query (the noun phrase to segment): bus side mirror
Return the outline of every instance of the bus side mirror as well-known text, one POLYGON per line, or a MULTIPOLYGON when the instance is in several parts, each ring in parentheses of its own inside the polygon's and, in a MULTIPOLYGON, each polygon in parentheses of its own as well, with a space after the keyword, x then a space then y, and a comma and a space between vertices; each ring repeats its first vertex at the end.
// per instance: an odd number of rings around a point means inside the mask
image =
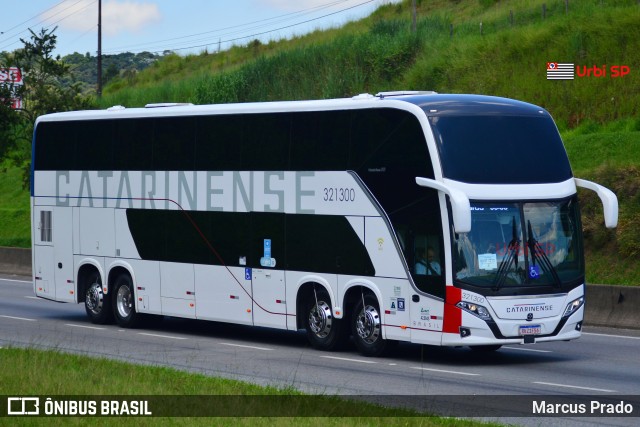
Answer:
POLYGON ((469 200, 465 193, 460 190, 453 188, 434 180, 421 177, 416 177, 416 183, 420 186, 435 189, 448 195, 451 203, 454 227, 456 233, 468 233, 471 229, 471 213, 469 200))
POLYGON ((596 183, 584 179, 574 178, 576 186, 588 189, 594 191, 600 197, 603 206, 605 225, 608 228, 614 228, 617 226, 618 218, 618 201, 616 195, 610 190, 596 183))

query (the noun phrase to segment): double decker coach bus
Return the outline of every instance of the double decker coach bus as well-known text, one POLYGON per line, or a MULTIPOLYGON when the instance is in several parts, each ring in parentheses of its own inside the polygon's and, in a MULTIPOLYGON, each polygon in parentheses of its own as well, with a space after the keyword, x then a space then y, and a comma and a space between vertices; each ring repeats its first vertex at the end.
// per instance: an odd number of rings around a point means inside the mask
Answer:
POLYGON ((360 353, 379 356, 393 340, 490 350, 506 344, 570 340, 580 337, 585 296, 583 244, 576 186, 595 190, 603 201, 606 227, 616 227, 618 202, 612 192, 594 183, 574 178, 559 133, 549 113, 540 107, 504 98, 424 92, 396 92, 334 100, 208 105, 161 105, 53 114, 40 117, 35 126, 31 187, 34 291, 39 298, 84 304, 90 320, 100 324, 115 320, 121 327, 134 327, 144 316, 161 315, 306 331, 310 343, 318 349, 333 350, 351 336, 360 353))

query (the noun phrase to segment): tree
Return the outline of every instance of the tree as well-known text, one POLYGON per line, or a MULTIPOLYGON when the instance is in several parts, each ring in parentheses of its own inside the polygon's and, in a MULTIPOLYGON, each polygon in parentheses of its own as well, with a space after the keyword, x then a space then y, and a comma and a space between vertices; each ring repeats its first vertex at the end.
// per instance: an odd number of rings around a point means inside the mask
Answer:
POLYGON ((70 74, 69 66, 62 61, 59 56, 54 58, 52 53, 56 45, 57 37, 54 33, 56 28, 49 31, 42 29, 38 35, 31 30, 31 40, 20 39, 25 47, 15 53, 17 65, 24 71, 24 85, 26 89, 27 105, 27 111, 33 120, 39 115, 57 112, 90 108, 91 104, 88 98, 80 97, 80 90, 78 85, 72 85, 65 88, 62 84, 62 79, 70 74))
POLYGON ((0 128, 0 138, 7 136, 7 140, 1 138, 0 161, 6 166, 17 166, 23 170, 23 182, 25 186, 29 185, 31 146, 31 140, 35 120, 39 115, 72 110, 87 109, 92 107, 91 99, 80 95, 80 84, 64 87, 61 80, 70 74, 68 65, 61 61, 60 56, 54 57, 52 53, 55 48, 57 38, 54 29, 48 31, 44 28, 37 34, 30 29, 31 36, 29 40, 20 39, 24 47, 14 52, 13 57, 14 64, 22 69, 24 84, 22 90, 25 107, 23 111, 4 111, 0 105, 0 114, 7 114, 7 122, 10 129, 3 134, 3 128, 0 128))

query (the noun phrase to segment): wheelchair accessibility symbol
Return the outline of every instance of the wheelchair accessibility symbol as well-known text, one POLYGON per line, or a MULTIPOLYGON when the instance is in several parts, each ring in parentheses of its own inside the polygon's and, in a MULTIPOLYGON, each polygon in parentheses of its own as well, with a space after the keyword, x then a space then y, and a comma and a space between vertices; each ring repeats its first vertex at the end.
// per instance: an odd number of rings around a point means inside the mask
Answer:
POLYGON ((539 278, 540 276, 540 267, 536 265, 533 265, 529 267, 529 277, 533 279, 539 278))

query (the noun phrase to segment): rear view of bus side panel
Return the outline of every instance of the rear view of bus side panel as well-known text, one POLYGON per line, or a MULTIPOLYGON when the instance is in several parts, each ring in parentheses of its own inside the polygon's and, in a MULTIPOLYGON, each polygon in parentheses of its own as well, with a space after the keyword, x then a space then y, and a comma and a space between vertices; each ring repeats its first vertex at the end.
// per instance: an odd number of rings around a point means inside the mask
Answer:
POLYGON ((34 206, 32 211, 33 259, 33 276, 36 295, 49 299, 66 302, 72 302, 76 299, 73 261, 72 217, 73 213, 71 208, 48 206, 34 206))

